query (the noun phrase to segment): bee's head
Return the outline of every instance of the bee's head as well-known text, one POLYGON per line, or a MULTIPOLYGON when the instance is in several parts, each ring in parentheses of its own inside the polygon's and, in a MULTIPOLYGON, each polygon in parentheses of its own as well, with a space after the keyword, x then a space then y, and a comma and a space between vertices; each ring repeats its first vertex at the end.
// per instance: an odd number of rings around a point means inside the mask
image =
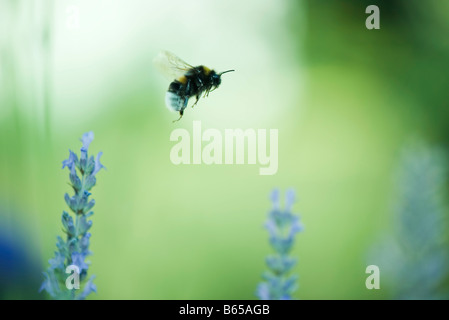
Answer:
POLYGON ((216 72, 213 72, 211 76, 212 84, 213 87, 218 87, 221 83, 221 74, 217 74, 216 72))
POLYGON ((212 78, 212 83, 214 87, 218 87, 221 83, 221 75, 225 73, 234 71, 236 70, 229 70, 222 72, 218 74, 214 71, 213 70, 212 78))

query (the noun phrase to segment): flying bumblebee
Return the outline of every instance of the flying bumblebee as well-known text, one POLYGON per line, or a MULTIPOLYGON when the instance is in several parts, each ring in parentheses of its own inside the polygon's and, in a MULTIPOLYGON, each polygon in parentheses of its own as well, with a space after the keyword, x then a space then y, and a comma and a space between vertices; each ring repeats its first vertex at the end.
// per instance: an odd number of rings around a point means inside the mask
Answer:
POLYGON ((175 122, 181 119, 190 98, 195 96, 196 100, 192 108, 197 104, 201 96, 206 97, 221 84, 221 76, 225 73, 234 71, 236 70, 229 70, 219 73, 202 65, 194 67, 168 51, 161 51, 158 56, 154 59, 155 66, 164 74, 172 80, 166 93, 165 100, 166 106, 172 111, 179 112, 180 116, 175 122))

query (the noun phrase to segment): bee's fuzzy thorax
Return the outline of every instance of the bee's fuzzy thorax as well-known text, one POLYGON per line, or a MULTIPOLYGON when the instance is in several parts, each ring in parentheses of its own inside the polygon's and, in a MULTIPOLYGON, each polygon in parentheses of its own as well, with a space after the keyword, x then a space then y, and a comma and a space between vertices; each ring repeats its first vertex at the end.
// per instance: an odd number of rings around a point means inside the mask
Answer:
POLYGON ((205 66, 202 66, 204 73, 206 76, 210 76, 208 75, 214 70, 212 70, 205 66))

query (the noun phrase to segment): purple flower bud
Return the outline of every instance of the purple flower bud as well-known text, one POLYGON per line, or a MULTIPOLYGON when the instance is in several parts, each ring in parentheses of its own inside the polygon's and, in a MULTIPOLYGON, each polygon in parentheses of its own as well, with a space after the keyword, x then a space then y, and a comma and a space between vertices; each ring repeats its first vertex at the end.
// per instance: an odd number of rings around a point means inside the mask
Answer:
POLYGON ((82 185, 81 181, 76 172, 75 165, 72 165, 71 168, 69 177, 73 187, 76 191, 77 192, 81 189, 82 185))
POLYGON ((92 175, 96 175, 100 170, 102 168, 106 169, 100 162, 100 157, 101 157, 103 153, 101 152, 99 152, 95 160, 95 167, 93 173, 92 171, 92 175))
POLYGON ((286 191, 286 198, 285 207, 286 211, 290 211, 295 201, 295 194, 294 190, 290 189, 286 191))
POLYGON ((63 170, 66 166, 67 167, 70 169, 75 166, 78 161, 78 158, 76 154, 74 153, 69 149, 69 158, 63 161, 62 164, 62 168, 63 170))
POLYGON ((273 208, 275 209, 279 209, 280 206, 279 201, 279 193, 280 195, 279 189, 274 189, 271 194, 270 196, 271 202, 272 200, 273 208))
POLYGON ((94 134, 91 130, 90 132, 84 133, 81 139, 79 140, 81 141, 86 152, 87 152, 88 149, 91 142, 92 142, 94 138, 94 134))
POLYGON ((258 296, 260 300, 270 300, 270 294, 269 287, 267 283, 262 283, 258 285, 257 290, 257 296, 258 296))
POLYGON ((54 258, 49 259, 50 268, 53 269, 63 269, 64 267, 65 256, 61 254, 58 252, 56 252, 54 258))
POLYGON ((277 228, 275 222, 273 220, 269 220, 265 223, 265 227, 268 231, 270 235, 270 237, 276 237, 277 235, 277 228))
POLYGON ((97 292, 97 288, 93 281, 95 277, 96 276, 92 276, 88 281, 85 286, 83 290, 76 299, 79 300, 83 300, 92 292, 97 292))
POLYGON ((85 263, 84 258, 86 258, 82 254, 77 252, 73 252, 71 257, 72 259, 72 264, 77 266, 79 269, 80 274, 81 274, 83 270, 87 270, 88 269, 88 265, 85 263))
POLYGON ((299 232, 303 231, 304 227, 302 223, 300 222, 299 218, 295 216, 292 222, 289 233, 289 237, 293 238, 296 233, 299 232))

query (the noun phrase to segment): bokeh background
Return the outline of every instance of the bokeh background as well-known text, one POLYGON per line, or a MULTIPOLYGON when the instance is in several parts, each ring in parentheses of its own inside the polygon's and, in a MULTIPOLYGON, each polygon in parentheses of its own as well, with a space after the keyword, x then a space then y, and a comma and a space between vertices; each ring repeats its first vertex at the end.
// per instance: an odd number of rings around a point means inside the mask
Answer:
MULTIPOLYGON (((264 257, 271 252, 263 224, 270 206, 268 195, 274 187, 295 189, 299 199, 293 209, 300 214, 306 230, 299 234, 292 254, 300 259, 293 272, 300 276, 296 299, 395 299, 395 289, 381 279, 381 290, 366 290, 366 265, 379 263, 370 251, 389 234, 394 233, 397 174, 403 148, 417 139, 430 148, 446 149, 449 141, 449 96, 447 71, 449 67, 449 2, 436 0, 342 1, 293 0, 238 1, 126 0, 0 0, 0 180, 1 298, 46 298, 37 292, 49 259, 54 253, 56 235, 62 235, 60 216, 66 206, 62 195, 70 190, 67 171, 61 170, 61 160, 68 158, 68 149, 79 150, 79 137, 89 129, 96 133, 90 150, 105 152, 102 161, 108 170, 100 172, 92 195, 96 202, 91 241, 90 274, 95 274, 98 293, 90 299, 254 299, 256 287, 265 268, 264 257), (256 165, 173 165, 170 161, 170 133, 176 128, 192 129, 192 120, 201 120, 203 128, 279 129, 279 169, 275 176, 260 176, 256 165), (237 69, 223 77, 223 84, 193 110, 189 108, 181 121, 163 105, 168 81, 156 72, 151 60, 162 48, 173 52, 193 65, 203 64, 219 70, 237 69), (381 30, 367 30, 365 8, 372 3, 380 7, 381 30)), ((440 217, 448 217, 443 205, 449 193, 442 181, 440 217)), ((441 292, 448 289, 447 276, 442 275, 435 285, 441 292)), ((417 282, 424 285, 433 278, 432 272, 417 282)), ((448 253, 442 236, 443 255, 448 253)))

